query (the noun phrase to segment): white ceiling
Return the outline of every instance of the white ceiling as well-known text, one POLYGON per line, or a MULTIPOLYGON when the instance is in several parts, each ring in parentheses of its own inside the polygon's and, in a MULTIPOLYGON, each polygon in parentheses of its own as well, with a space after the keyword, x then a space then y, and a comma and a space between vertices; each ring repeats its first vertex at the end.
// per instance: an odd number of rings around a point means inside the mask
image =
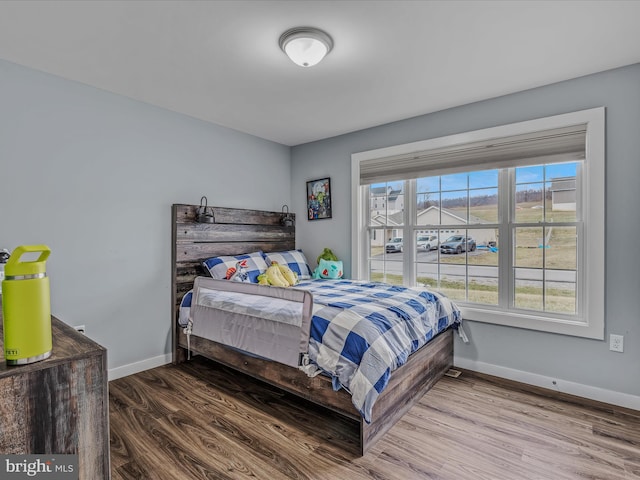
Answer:
POLYGON ((295 145, 625 65, 640 62, 640 1, 196 1, 4 1, 0 1, 0 58, 100 88, 287 145, 295 145), (334 50, 316 67, 306 69, 293 64, 278 47, 279 34, 294 26, 315 26, 325 30, 334 38, 334 50))

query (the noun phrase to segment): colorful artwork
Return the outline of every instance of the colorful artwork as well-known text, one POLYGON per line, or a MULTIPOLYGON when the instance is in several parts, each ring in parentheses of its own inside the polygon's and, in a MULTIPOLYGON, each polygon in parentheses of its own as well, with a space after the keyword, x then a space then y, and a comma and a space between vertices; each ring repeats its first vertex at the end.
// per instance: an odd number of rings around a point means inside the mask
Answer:
POLYGON ((332 217, 331 203, 330 182, 330 178, 324 178, 307 182, 307 205, 308 219, 311 220, 323 219, 332 217))

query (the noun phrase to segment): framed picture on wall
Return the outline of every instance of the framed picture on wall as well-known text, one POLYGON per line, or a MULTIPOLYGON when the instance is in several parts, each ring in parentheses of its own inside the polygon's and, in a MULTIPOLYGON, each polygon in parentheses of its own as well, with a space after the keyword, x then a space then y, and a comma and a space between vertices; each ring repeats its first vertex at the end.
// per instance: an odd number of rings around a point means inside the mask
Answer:
POLYGON ((307 202, 307 209, 308 217, 309 221, 330 218, 332 217, 331 195, 330 178, 327 177, 306 182, 307 202))

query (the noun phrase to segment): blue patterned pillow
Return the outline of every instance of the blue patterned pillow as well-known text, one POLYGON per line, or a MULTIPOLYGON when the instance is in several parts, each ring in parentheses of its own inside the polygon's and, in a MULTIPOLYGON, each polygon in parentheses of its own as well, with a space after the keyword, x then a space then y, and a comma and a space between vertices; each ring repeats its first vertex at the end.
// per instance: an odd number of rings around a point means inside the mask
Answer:
POLYGON ((273 252, 265 254, 266 263, 269 265, 274 261, 282 265, 287 265, 293 272, 297 273, 299 279, 302 280, 310 279, 312 272, 305 256, 301 249, 295 250, 277 252, 273 252))
POLYGON ((228 269, 236 266, 236 262, 246 259, 247 263, 246 270, 251 283, 258 283, 257 277, 266 271, 267 267, 263 252, 259 251, 253 253, 234 256, 225 256, 213 257, 203 261, 203 265, 214 279, 225 279, 228 269))
POLYGON ((179 313, 179 324, 184 327, 187 326, 189 318, 190 310, 192 302, 193 290, 189 290, 183 297, 180 304, 179 313))

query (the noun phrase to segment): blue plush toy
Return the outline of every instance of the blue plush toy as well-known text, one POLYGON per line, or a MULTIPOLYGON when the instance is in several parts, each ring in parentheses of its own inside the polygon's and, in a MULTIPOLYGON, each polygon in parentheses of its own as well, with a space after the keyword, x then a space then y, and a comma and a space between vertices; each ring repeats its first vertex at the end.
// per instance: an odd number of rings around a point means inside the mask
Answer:
POLYGON ((343 273, 343 261, 336 261, 326 260, 321 258, 318 265, 314 271, 313 278, 318 279, 338 279, 342 277, 343 273))

